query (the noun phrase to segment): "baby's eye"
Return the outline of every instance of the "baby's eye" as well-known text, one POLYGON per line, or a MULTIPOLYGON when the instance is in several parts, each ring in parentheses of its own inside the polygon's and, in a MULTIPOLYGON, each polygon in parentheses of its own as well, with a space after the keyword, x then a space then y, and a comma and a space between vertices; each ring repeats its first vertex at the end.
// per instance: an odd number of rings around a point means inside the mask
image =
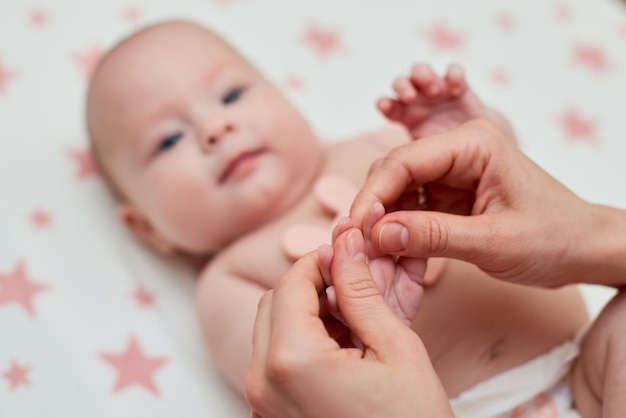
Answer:
POLYGON ((182 133, 177 133, 168 136, 161 141, 159 145, 157 150, 158 152, 162 152, 169 149, 177 144, 182 137, 182 133))
POLYGON ((239 88, 234 88, 228 91, 228 92, 224 97, 223 95, 222 102, 224 104, 230 104, 238 100, 241 96, 243 92, 243 89, 238 87, 239 88))

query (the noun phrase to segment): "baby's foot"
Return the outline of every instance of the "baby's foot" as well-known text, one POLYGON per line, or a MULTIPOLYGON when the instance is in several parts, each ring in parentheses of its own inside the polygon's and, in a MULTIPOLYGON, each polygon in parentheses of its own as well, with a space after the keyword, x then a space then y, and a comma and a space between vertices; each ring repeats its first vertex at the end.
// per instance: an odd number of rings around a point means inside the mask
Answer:
POLYGON ((428 64, 418 64, 412 67, 410 75, 397 78, 393 85, 397 98, 381 98, 377 104, 379 109, 389 120, 404 124, 415 139, 440 133, 472 119, 479 118, 492 118, 491 110, 484 106, 468 87, 462 67, 454 64, 449 67, 444 77, 437 76, 428 64))

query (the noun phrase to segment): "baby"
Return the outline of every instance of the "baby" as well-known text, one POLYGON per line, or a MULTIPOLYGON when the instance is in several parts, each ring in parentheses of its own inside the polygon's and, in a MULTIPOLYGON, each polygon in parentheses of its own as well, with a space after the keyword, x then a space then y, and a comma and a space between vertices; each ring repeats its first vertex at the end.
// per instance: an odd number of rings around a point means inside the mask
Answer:
MULTIPOLYGON (((323 147, 305 119, 270 81, 219 36, 191 22, 173 21, 150 26, 122 41, 104 57, 94 74, 87 97, 87 123, 94 153, 118 200, 118 215, 124 225, 140 240, 161 254, 181 253, 207 259, 197 285, 197 306, 202 329, 215 363, 230 384, 241 391, 251 355, 251 334, 259 298, 291 265, 295 257, 328 241, 338 215, 347 213, 355 188, 363 183, 372 164, 390 150, 413 139, 434 134, 476 117, 488 118, 508 130, 506 123, 493 111, 484 107, 467 86, 461 69, 453 65, 444 77, 437 76, 427 65, 416 65, 408 76, 399 78, 394 86, 398 99, 382 99, 378 108, 389 118, 404 124, 323 147)), ((496 379, 499 395, 513 393, 513 398, 486 398, 490 413, 470 416, 496 416, 550 388, 565 376, 576 350, 572 340, 588 320, 583 303, 576 287, 549 290, 520 287, 493 280, 473 266, 461 262, 430 259, 423 278, 416 278, 424 288, 424 299, 412 327, 420 335, 447 392, 458 411, 472 407, 481 396, 492 395, 491 379, 496 379), (538 374, 536 368, 553 371, 517 391, 521 376, 538 374), (509 369, 522 371, 508 377, 509 369)), ((388 300, 408 323, 415 312, 402 311, 402 300, 388 300)))

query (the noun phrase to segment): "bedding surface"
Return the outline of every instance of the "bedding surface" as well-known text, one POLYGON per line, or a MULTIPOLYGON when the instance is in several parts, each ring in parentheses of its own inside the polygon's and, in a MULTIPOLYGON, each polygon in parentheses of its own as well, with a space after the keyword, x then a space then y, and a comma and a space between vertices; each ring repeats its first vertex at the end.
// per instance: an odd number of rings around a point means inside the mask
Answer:
MULTIPOLYGON (((90 155, 83 120, 84 95, 91 72, 105 50, 122 37, 143 25, 169 18, 189 18, 213 27, 265 71, 308 117, 322 139, 340 140, 385 124, 373 105, 378 96, 391 93, 392 78, 407 72, 413 62, 426 61, 442 72, 449 63, 458 62, 465 68, 469 82, 484 102, 501 110, 511 121, 524 151, 580 196, 595 202, 626 208, 626 5, 612 0, 480 1, 446 0, 319 0, 313 3, 284 0, 113 0, 105 2, 90 0, 22 1, 0 0, 0 277, 0 418, 60 417, 248 417, 247 407, 219 378, 204 349, 195 318, 193 273, 178 261, 162 261, 136 243, 117 222, 114 204, 90 155)), ((613 292, 585 285, 584 294, 591 313, 595 315, 613 292)))

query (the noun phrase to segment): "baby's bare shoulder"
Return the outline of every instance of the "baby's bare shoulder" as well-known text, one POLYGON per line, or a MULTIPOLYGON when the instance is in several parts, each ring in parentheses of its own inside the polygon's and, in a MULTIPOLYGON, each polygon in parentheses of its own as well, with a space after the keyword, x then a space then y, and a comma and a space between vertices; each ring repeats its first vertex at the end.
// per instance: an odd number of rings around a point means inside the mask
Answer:
POLYGON ((290 266, 284 255, 280 246, 280 225, 267 225, 252 232, 239 239, 215 255, 212 261, 204 268, 199 279, 209 282, 217 281, 224 282, 243 280, 265 288, 272 288, 276 278, 290 266))

